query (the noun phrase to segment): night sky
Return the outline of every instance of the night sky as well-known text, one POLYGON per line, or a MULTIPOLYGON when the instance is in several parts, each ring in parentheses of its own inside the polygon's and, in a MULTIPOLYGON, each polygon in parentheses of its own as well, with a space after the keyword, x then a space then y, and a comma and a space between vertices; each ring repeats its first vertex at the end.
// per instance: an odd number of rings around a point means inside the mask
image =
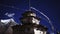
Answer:
MULTIPOLYGON (((57 30, 55 31, 60 31, 60 1, 58 0, 30 0, 30 2, 31 6, 39 10, 49 17, 52 22, 52 24, 53 24, 55 29, 57 30)), ((19 19, 20 18, 22 13, 29 9, 29 0, 0 0, 0 19, 8 19, 9 17, 4 14, 9 13, 11 14, 12 13, 16 14, 12 17, 9 18, 13 18, 18 24, 20 22, 19 19)), ((46 21, 45 19, 42 24, 42 21, 41 23, 42 25, 46 25, 48 28, 52 28, 48 26, 50 26, 46 21)), ((38 12, 37 11, 37 15, 40 16, 38 12)))

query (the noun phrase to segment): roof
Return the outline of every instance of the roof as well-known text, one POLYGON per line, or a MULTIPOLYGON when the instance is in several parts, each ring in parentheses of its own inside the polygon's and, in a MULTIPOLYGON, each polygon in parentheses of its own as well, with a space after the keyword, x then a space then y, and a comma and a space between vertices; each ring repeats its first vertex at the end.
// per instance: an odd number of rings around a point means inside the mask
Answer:
POLYGON ((36 25, 35 27, 35 24, 26 24, 22 25, 17 25, 12 27, 13 29, 17 29, 26 28, 39 28, 36 30, 47 31, 48 28, 44 26, 40 25, 36 25))

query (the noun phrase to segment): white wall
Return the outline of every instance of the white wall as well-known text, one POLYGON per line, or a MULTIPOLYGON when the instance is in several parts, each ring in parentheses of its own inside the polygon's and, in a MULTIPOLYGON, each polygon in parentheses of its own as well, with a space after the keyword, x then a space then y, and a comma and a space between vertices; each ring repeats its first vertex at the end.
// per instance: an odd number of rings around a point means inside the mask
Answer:
POLYGON ((46 34, 46 31, 43 31, 37 30, 37 28, 34 29, 34 34, 46 34))

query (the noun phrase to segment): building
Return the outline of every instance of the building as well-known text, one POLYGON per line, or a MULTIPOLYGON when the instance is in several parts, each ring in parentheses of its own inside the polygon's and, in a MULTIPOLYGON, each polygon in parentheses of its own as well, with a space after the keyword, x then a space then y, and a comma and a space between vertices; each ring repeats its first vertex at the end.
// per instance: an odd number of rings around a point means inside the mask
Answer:
POLYGON ((18 24, 13 20, 15 19, 10 18, 12 19, 1 19, 0 22, 0 34, 12 34, 13 32, 12 28, 11 27, 18 24))
POLYGON ((17 25, 12 27, 13 29, 13 34, 46 34, 47 32, 47 28, 46 27, 41 25, 40 23, 41 19, 38 17, 37 16, 33 11, 27 11, 21 15, 24 16, 20 18, 20 21, 23 23, 21 25, 17 25))

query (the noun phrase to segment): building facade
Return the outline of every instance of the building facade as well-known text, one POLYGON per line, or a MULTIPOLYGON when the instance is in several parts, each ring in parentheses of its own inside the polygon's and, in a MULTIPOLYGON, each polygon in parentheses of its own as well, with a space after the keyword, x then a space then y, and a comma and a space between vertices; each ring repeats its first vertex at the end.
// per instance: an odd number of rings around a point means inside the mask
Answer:
POLYGON ((47 28, 44 26, 43 26, 40 24, 41 18, 37 17, 37 15, 32 11, 27 11, 23 13, 21 19, 20 17, 20 21, 23 23, 20 25, 16 25, 12 27, 13 31, 13 34, 47 34, 47 28))

